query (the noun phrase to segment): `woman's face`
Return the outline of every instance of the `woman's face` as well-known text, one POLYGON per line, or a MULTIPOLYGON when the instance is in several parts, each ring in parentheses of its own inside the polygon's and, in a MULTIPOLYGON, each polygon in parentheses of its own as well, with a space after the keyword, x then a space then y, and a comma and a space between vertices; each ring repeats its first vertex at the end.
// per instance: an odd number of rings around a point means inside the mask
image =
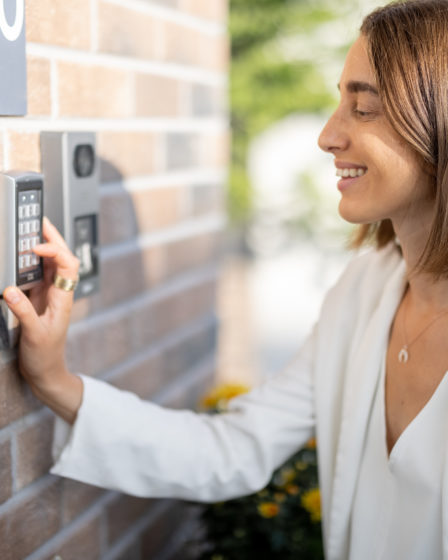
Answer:
POLYGON ((361 36, 352 46, 347 56, 340 82, 340 104, 325 126, 319 138, 319 147, 335 156, 336 173, 342 177, 337 186, 341 193, 339 212, 345 220, 355 223, 371 223, 390 218, 397 232, 402 226, 426 226, 430 223, 434 200, 430 197, 430 178, 414 153, 394 131, 383 114, 374 74, 369 62, 365 38, 361 36))

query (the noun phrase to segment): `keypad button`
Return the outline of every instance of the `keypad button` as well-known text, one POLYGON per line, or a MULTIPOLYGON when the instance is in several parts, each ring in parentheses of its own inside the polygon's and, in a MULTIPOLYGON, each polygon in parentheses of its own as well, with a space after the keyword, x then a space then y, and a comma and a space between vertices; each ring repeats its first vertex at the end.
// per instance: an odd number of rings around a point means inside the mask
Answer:
POLYGON ((41 204, 37 203, 35 204, 34 205, 34 216, 39 216, 40 214, 40 205, 41 204))
POLYGON ((31 264, 34 266, 39 264, 39 257, 37 255, 33 254, 31 256, 31 264))
POLYGON ((25 267, 29 267, 31 264, 31 255, 29 254, 25 255, 24 256, 24 265, 25 267))
POLYGON ((19 219, 23 219, 24 217, 24 206, 19 206, 19 219))
POLYGON ((39 241, 39 237, 34 237, 32 238, 31 239, 31 248, 34 248, 37 244, 38 246, 40 239, 39 241))
POLYGON ((23 269, 25 267, 25 263, 24 256, 20 256, 19 259, 19 269, 23 269))

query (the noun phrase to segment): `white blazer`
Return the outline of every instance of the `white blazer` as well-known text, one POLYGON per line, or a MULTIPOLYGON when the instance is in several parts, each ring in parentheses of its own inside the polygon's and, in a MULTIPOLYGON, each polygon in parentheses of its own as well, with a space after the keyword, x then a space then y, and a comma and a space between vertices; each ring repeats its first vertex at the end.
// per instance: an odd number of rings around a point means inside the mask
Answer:
MULTIPOLYGON (((369 414, 392 320, 405 288, 405 265, 394 243, 379 251, 375 250, 354 259, 325 299, 318 322, 296 359, 286 370, 247 394, 233 399, 230 413, 214 416, 201 415, 193 412, 168 410, 97 380, 82 376, 84 387, 83 401, 73 428, 58 418, 53 445, 55 463, 52 473, 138 496, 173 497, 208 502, 228 499, 257 491, 267 483, 273 471, 295 452, 313 435, 317 436, 325 554, 328 560, 345 560, 348 556, 350 514, 369 414)), ((443 492, 444 560, 448 560, 448 462, 445 458, 443 492)))

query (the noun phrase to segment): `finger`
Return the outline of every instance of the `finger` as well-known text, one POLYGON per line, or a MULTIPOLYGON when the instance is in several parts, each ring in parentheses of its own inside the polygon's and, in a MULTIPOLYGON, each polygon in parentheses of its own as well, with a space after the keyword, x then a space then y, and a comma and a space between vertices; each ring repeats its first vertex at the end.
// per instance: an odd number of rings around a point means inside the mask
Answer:
POLYGON ((61 235, 58 230, 45 215, 43 218, 43 229, 42 233, 45 240, 51 243, 54 243, 62 247, 69 249, 64 239, 61 235))
POLYGON ((62 246, 52 242, 37 245, 33 248, 33 252, 39 256, 47 259, 51 259, 51 264, 54 268, 55 272, 63 277, 75 280, 78 277, 79 261, 66 246, 62 246))
POLYGON ((7 287, 3 293, 3 297, 9 308, 14 314, 20 322, 22 329, 29 332, 37 332, 41 327, 39 318, 33 306, 29 300, 21 290, 15 287, 7 287))

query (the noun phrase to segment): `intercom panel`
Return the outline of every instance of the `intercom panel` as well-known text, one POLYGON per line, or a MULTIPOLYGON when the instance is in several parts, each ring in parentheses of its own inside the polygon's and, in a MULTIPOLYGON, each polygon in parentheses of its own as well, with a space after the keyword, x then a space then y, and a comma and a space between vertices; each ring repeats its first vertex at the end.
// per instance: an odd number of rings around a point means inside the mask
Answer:
POLYGON ((80 261, 79 277, 80 281, 75 292, 75 298, 87 296, 99 289, 99 258, 98 233, 99 192, 95 134, 90 132, 64 132, 41 132, 41 146, 42 168, 45 179, 45 213, 58 229, 71 249, 80 261))
POLYGON ((33 253, 33 248, 42 241, 43 191, 43 176, 37 173, 13 171, 0 174, 0 209, 2 234, 0 238, 0 293, 9 285, 15 285, 24 290, 36 285, 43 279, 43 264, 41 259, 33 253))

